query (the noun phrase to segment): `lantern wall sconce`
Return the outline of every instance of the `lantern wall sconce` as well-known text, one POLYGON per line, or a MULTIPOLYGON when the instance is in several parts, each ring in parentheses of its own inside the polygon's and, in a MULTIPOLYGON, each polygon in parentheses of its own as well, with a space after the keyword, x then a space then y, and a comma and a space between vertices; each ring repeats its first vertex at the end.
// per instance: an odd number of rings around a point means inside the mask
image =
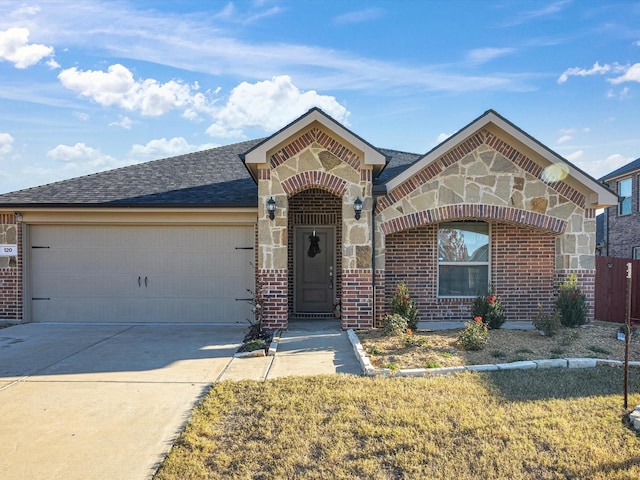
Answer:
POLYGON ((266 205, 266 209, 268 212, 270 220, 274 220, 275 216, 275 213, 276 203, 273 197, 270 197, 268 201, 267 199, 266 205))
POLYGON ((354 202, 353 209, 354 207, 355 219, 359 220, 361 216, 361 213, 363 208, 363 204, 362 200, 358 197, 354 202))

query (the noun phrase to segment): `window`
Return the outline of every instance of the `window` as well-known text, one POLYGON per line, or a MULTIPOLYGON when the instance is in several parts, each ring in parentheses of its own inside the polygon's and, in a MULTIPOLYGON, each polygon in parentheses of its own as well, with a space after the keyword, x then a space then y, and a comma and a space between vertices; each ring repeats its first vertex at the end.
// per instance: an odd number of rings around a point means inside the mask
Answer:
POLYGON ((618 182, 619 208, 619 215, 627 215, 632 213, 632 178, 628 178, 618 182))
POLYGON ((484 222, 453 222, 440 224, 438 234, 438 295, 442 297, 473 297, 484 294, 488 291, 489 279, 489 225, 484 222))
POLYGON ((632 259, 636 260, 640 260, 640 246, 637 246, 632 248, 632 259))

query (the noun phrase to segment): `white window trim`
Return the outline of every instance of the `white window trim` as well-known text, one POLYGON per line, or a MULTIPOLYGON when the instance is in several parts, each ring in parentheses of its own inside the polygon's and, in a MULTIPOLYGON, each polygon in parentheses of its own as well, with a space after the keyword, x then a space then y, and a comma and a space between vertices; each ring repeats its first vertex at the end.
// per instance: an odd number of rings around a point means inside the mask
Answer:
POLYGON ((440 283, 440 265, 449 265, 460 266, 461 263, 465 266, 487 266, 487 286, 490 288, 492 284, 491 270, 492 260, 492 224, 488 222, 484 222, 488 227, 488 262, 482 262, 440 262, 438 256, 438 247, 440 226, 443 223, 474 223, 470 221, 456 221, 452 222, 440 222, 436 231, 436 246, 435 250, 436 256, 436 299, 467 299, 476 298, 476 295, 464 296, 440 295, 440 291, 439 287, 440 283))

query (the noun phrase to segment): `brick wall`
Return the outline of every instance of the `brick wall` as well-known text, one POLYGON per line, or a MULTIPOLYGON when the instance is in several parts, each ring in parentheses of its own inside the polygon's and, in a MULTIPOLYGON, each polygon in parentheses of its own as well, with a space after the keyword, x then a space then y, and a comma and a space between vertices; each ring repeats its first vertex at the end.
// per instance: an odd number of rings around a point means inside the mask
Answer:
POLYGON ((354 269, 343 271, 342 310, 342 329, 364 329, 373 327, 373 304, 372 279, 371 269, 354 269))
MULTIPOLYGON (((556 280, 554 266, 555 238, 551 233, 504 224, 493 224, 491 231, 491 280, 504 306, 507 319, 530 321, 536 313, 538 302, 550 310, 555 292, 554 285, 556 280)), ((387 304, 395 288, 400 281, 405 281, 420 312, 419 321, 469 320, 473 299, 437 299, 437 224, 431 224, 386 236, 386 257, 385 288, 387 304)))
POLYGON ((294 227, 300 225, 330 225, 335 226, 336 241, 335 252, 336 263, 335 292, 336 297, 342 297, 342 199, 328 192, 318 188, 311 188, 289 198, 288 221, 288 269, 291 274, 288 279, 288 310, 290 315, 294 315, 293 298, 294 280, 293 276, 294 268, 294 227))
MULTIPOLYGON (((640 181, 640 174, 633 175, 632 186, 632 214, 618 217, 618 206, 609 207, 607 210, 609 230, 608 237, 608 241, 605 234, 605 239, 608 243, 608 256, 623 258, 632 258, 632 251, 633 247, 640 247, 640 220, 639 203, 640 181)), ((611 181, 608 185, 611 190, 618 193, 618 181, 611 181)))
POLYGON ((286 269, 279 270, 275 269, 259 269, 256 283, 259 289, 262 300, 262 307, 264 310, 264 323, 267 328, 286 328, 288 319, 287 304, 287 279, 288 275, 286 269))
POLYGON ((22 281, 23 271, 22 238, 21 226, 13 214, 0 214, 0 243, 18 245, 18 257, 0 257, 0 320, 23 321, 22 296, 23 291, 22 281))

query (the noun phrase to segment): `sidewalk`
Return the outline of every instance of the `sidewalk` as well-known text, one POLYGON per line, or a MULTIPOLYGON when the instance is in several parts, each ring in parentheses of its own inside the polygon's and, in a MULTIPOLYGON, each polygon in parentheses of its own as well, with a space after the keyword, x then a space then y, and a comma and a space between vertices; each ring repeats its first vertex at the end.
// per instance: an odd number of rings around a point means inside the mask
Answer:
POLYGON ((235 381, 247 379, 263 381, 280 377, 343 373, 348 374, 361 375, 362 371, 346 332, 341 330, 339 321, 317 321, 294 322, 290 324, 289 329, 281 334, 276 356, 245 358, 234 358, 218 378, 218 381, 231 380, 235 381))

